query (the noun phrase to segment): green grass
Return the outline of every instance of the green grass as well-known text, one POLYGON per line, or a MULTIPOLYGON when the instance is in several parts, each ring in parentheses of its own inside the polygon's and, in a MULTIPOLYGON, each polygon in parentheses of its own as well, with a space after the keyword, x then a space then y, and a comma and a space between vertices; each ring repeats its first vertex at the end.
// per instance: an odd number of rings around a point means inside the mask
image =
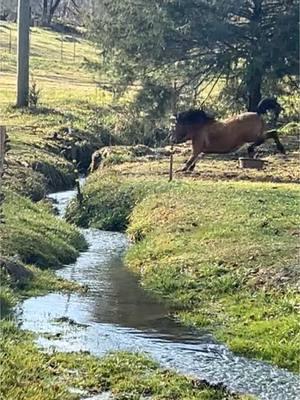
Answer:
POLYGON ((6 192, 5 201, 3 207, 3 212, 5 224, 1 225, 2 250, 6 255, 11 256, 18 255, 24 263, 33 264, 42 267, 58 267, 63 264, 75 261, 80 251, 85 248, 86 244, 83 237, 76 228, 57 218, 49 212, 49 208, 45 205, 41 204, 35 204, 29 200, 12 192, 6 192))
POLYGON ((2 279, 1 281, 0 292, 0 304, 1 314, 6 313, 9 309, 11 307, 16 304, 17 300, 17 297, 14 290, 8 283, 8 282, 2 279))
MULTIPOLYGON (((94 95, 95 88, 94 81, 95 76, 86 72, 84 65, 84 60, 88 59, 92 61, 97 61, 97 51, 89 42, 79 35, 75 37, 76 42, 75 49, 75 60, 74 57, 74 42, 68 40, 62 35, 49 29, 36 27, 31 29, 30 36, 30 44, 31 48, 30 59, 30 72, 36 82, 42 91, 44 101, 55 103, 55 98, 66 97, 64 91, 68 86, 70 90, 69 98, 72 98, 72 89, 79 85, 81 86, 82 94, 82 98, 87 99, 94 95), (61 58, 61 42, 63 38, 63 53, 61 58)), ((2 63, 1 86, 3 89, 1 103, 12 103, 15 99, 15 76, 17 67, 16 62, 17 28, 16 24, 1 21, 0 29, 1 37, 1 59, 2 63), (9 31, 11 31, 12 39, 12 49, 10 54, 8 47, 9 39, 9 31)))
POLYGON ((99 171, 90 177, 84 190, 83 208, 78 209, 74 203, 69 211, 69 217, 80 224, 95 226, 104 229, 127 229, 129 235, 136 242, 127 253, 126 260, 129 267, 140 275, 143 284, 173 304, 174 311, 184 323, 198 327, 208 326, 219 339, 227 343, 234 351, 269 361, 296 371, 299 367, 299 324, 297 283, 299 279, 298 255, 299 191, 297 185, 267 183, 192 181, 184 178, 170 184, 164 179, 153 176, 141 176, 127 175, 127 164, 121 176, 122 166, 115 167, 117 172, 99 171))
POLYGON ((142 395, 149 396, 154 400, 193 400, 217 400, 246 399, 246 396, 232 396, 222 390, 210 388, 205 385, 171 372, 159 369, 158 365, 141 355, 136 354, 118 353, 99 359, 84 353, 74 353, 70 354, 56 353, 51 355, 39 352, 32 342, 32 337, 19 331, 12 322, 1 322, 1 366, 0 397, 7 400, 58 400, 73 400, 81 398, 80 394, 71 394, 68 389, 72 388, 83 389, 90 395, 104 391, 112 391, 116 399, 139 400, 142 395))
POLYGON ((0 225, 1 251, 1 256, 10 259, 17 256, 18 262, 26 264, 26 268, 33 273, 27 279, 21 281, 1 272, 1 284, 0 301, 2 310, 15 304, 20 297, 41 294, 53 290, 77 290, 79 285, 58 278, 51 269, 59 268, 63 264, 75 261, 80 251, 86 248, 86 243, 83 237, 75 227, 55 217, 47 204, 36 203, 11 191, 6 191, 3 207, 3 215, 4 223, 0 225), (35 264, 30 266, 28 264, 35 264))

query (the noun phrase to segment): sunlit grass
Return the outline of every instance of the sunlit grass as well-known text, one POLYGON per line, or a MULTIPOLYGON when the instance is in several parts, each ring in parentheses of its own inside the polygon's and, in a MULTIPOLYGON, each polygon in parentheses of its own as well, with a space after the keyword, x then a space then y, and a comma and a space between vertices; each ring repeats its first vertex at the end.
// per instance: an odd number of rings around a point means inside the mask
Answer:
POLYGON ((151 395, 151 399, 164 400, 177 399, 200 400, 225 400, 242 399, 246 400, 247 396, 233 396, 220 389, 213 389, 203 384, 198 384, 192 380, 178 375, 173 372, 163 371, 153 362, 142 355, 123 353, 118 353, 110 355, 101 359, 82 353, 63 354, 61 353, 47 354, 39 352, 32 342, 32 336, 20 332, 12 322, 1 322, 1 380, 0 388, 1 398, 9 400, 58 400, 78 400, 83 397, 78 394, 71 394, 68 388, 75 388, 86 391, 89 397, 98 393, 110 391, 119 399, 137 399, 151 395))
MULTIPOLYGON (((219 182, 192 180, 185 178, 168 183, 166 178, 141 173, 127 175, 127 163, 94 173, 88 180, 84 192, 84 207, 76 208, 75 202, 69 211, 69 217, 80 224, 95 226, 102 229, 125 229, 136 244, 129 249, 126 258, 128 266, 139 274, 144 285, 173 303, 174 311, 184 323, 198 327, 208 326, 217 337, 224 341, 235 351, 252 356, 271 361, 278 365, 295 370, 299 368, 299 356, 297 348, 299 337, 299 321, 297 305, 300 299, 297 293, 297 285, 300 275, 298 264, 298 237, 295 233, 299 223, 299 190, 296 184, 284 184, 245 182, 219 182)), ((150 163, 144 163, 143 167, 150 171, 150 163)))
POLYGON ((1 251, 8 256, 13 256, 17 254, 23 262, 33 264, 44 267, 58 267, 66 263, 74 261, 77 258, 79 251, 85 248, 85 240, 76 228, 57 218, 49 212, 47 206, 40 204, 36 204, 27 199, 12 192, 6 192, 3 208, 3 217, 6 223, 1 225, 1 251))
POLYGON ((75 260, 81 250, 85 249, 86 244, 84 239, 76 228, 57 218, 52 213, 48 204, 36 204, 26 198, 9 191, 5 191, 5 200, 2 210, 2 217, 4 221, 0 227, 1 251, 0 255, 1 263, 17 263, 15 267, 15 275, 9 275, 1 266, 0 277, 1 282, 0 299, 0 306, 2 312, 14 305, 24 296, 39 295, 51 291, 69 291, 78 290, 80 285, 67 281, 56 276, 53 269, 61 267, 61 265, 75 260), (26 276, 19 275, 18 268, 25 268, 28 272, 26 276))

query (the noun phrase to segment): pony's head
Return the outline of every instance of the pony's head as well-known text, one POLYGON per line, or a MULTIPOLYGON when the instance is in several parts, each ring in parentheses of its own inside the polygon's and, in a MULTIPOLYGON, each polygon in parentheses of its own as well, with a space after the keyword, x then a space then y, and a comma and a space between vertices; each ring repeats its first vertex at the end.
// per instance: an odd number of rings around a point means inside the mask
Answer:
POLYGON ((182 143, 192 138, 203 126, 209 122, 214 120, 214 118, 206 113, 205 111, 201 110, 189 110, 189 111, 178 113, 176 116, 174 128, 170 135, 170 138, 173 143, 182 143))

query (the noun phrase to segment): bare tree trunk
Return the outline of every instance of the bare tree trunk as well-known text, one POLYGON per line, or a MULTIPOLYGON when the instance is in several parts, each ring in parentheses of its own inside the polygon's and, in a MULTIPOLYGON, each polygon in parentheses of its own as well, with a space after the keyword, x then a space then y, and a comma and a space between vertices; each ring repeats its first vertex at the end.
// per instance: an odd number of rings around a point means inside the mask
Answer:
POLYGON ((50 25, 52 21, 54 15, 61 1, 62 0, 55 0, 53 4, 53 0, 51 0, 50 7, 49 6, 48 20, 48 24, 50 25))
POLYGON ((48 0, 43 0, 43 4, 42 17, 42 25, 45 26, 47 25, 48 11, 48 0))
POLYGON ((28 107, 29 83, 29 37, 30 13, 29 0, 19 0, 18 7, 18 44, 17 75, 17 107, 28 107))
POLYGON ((68 0, 67 2, 66 0, 63 6, 63 9, 61 14, 62 18, 66 18, 70 3, 70 1, 68 0))
POLYGON ((261 99, 261 93, 262 75, 260 70, 255 68, 254 72, 248 81, 248 111, 253 112, 257 111, 257 106, 261 99))
POLYGON ((253 0, 252 5, 252 16, 250 20, 250 25, 253 36, 256 40, 251 40, 252 49, 250 56, 251 61, 249 67, 249 73, 247 81, 248 97, 248 111, 254 112, 257 110, 257 106, 261 99, 261 90, 263 71, 262 67, 259 60, 257 60, 257 55, 259 55, 261 51, 259 44, 261 40, 262 9, 262 4, 263 0, 253 0))

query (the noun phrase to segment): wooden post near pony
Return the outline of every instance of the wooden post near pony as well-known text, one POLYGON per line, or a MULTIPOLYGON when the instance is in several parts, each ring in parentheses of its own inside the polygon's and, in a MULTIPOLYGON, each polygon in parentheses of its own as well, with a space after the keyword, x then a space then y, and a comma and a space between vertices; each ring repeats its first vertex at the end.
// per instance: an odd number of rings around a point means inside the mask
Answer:
POLYGON ((169 176, 169 182, 172 182, 173 178, 173 144, 171 144, 171 148, 170 161, 169 176))
POLYGON ((6 147, 6 129, 4 126, 0 126, 0 224, 6 223, 5 222, 3 212, 3 203, 5 199, 4 194, 2 190, 2 183, 4 171, 5 154, 6 150, 5 145, 6 147))
POLYGON ((0 185, 2 182, 2 178, 4 170, 5 149, 6 133, 6 129, 4 126, 0 126, 0 185))
POLYGON ((173 144, 171 144, 171 150, 170 157, 169 172, 169 181, 171 182, 173 179, 173 144))
MULTIPOLYGON (((176 112, 177 104, 177 87, 176 82, 175 80, 173 85, 172 104, 172 112, 173 116, 176 112)), ((170 183, 173 179, 173 158, 174 154, 173 149, 173 143, 171 143, 171 152, 170 156, 169 173, 169 181, 170 183)))

